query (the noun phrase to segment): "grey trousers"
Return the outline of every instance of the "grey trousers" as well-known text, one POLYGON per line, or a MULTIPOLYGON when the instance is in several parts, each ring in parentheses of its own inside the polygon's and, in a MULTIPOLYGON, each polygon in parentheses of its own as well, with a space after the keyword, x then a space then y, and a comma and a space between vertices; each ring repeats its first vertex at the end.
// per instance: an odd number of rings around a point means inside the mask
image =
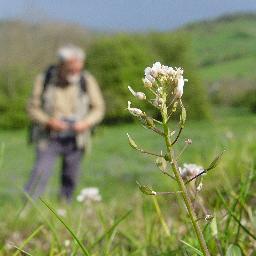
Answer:
POLYGON ((84 149, 78 149, 74 138, 52 138, 46 148, 37 147, 36 157, 36 161, 29 180, 24 190, 34 198, 39 197, 45 190, 48 180, 52 173, 54 165, 58 157, 62 157, 61 183, 61 187, 60 196, 70 201, 73 192, 75 188, 76 183, 81 161, 84 154, 84 149))

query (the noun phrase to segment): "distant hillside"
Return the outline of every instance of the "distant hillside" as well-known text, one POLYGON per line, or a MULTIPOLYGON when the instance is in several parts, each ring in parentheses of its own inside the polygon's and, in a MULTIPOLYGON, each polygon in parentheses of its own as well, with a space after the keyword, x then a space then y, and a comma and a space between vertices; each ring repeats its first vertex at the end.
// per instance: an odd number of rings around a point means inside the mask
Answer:
POLYGON ((181 29, 183 31, 187 33, 191 36, 194 55, 201 70, 202 77, 207 81, 223 80, 230 79, 247 79, 252 80, 256 79, 255 64, 256 66, 256 14, 235 14, 233 15, 226 15, 213 20, 199 22, 188 25, 181 29))
POLYGON ((40 24, 33 24, 18 20, 16 21, 1 21, 0 24, 0 67, 4 68, 17 65, 38 69, 45 66, 49 61, 53 61, 55 56, 55 50, 61 45, 71 42, 75 43, 84 47, 88 45, 91 39, 91 32, 77 25, 73 25, 55 22, 40 24))
MULTIPOLYGON (((216 19, 209 20, 193 23, 183 27, 177 31, 183 31, 188 40, 192 39, 192 49, 193 55, 200 69, 202 78, 208 83, 221 80, 243 79, 252 80, 256 79, 256 72, 253 70, 256 62, 256 14, 236 14, 222 16, 216 19)), ((22 21, 0 21, 0 67, 12 66, 17 64, 27 67, 32 67, 38 70, 46 65, 54 59, 56 49, 65 43, 72 42, 82 46, 86 47, 93 41, 94 33, 77 25, 73 25, 55 22, 40 24, 33 24, 22 21)))

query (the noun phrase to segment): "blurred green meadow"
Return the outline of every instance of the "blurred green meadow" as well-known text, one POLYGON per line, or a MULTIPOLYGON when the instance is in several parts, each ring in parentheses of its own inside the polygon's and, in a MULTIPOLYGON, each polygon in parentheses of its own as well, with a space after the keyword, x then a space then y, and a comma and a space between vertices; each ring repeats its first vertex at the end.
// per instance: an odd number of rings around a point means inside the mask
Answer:
MULTIPOLYGON (((175 182, 162 174, 155 164, 153 158, 134 152, 127 143, 126 132, 130 133, 144 148, 156 151, 162 149, 163 145, 148 131, 136 124, 126 124, 117 126, 104 126, 97 129, 93 139, 92 149, 87 155, 83 165, 76 196, 83 187, 98 187, 102 196, 102 201, 91 205, 84 205, 74 200, 70 206, 57 201, 59 176, 57 165, 47 191, 43 198, 47 202, 56 210, 65 209, 66 213, 63 219, 73 230, 83 242, 92 255, 197 255, 192 249, 180 241, 184 240, 197 247, 192 228, 188 229, 184 224, 188 221, 184 212, 177 207, 180 203, 179 196, 170 195, 158 198, 162 211, 171 231, 171 236, 167 238, 155 209, 152 198, 144 195, 139 191, 136 181, 150 186, 156 191, 175 191, 175 182)), ((64 227, 50 211, 40 200, 33 202, 27 201, 22 189, 29 175, 34 157, 33 147, 26 145, 26 131, 20 130, 15 132, 4 131, 0 132, 1 148, 1 168, 0 191, 1 195, 0 222, 1 231, 0 236, 1 251, 2 255, 10 255, 16 251, 15 245, 31 255, 82 255, 78 248, 77 244, 64 227), (32 239, 26 240, 39 226, 39 230, 32 239)), ((217 188, 227 199, 227 203, 231 204, 236 191, 252 170, 256 158, 255 131, 256 120, 254 115, 245 109, 215 108, 212 121, 189 121, 181 137, 181 142, 190 137, 193 142, 181 157, 180 162, 188 163, 192 162, 207 167, 215 155, 225 149, 226 151, 220 165, 205 176, 201 193, 209 212, 216 215, 222 246, 226 249, 235 241, 237 222, 231 223, 228 237, 223 237, 223 216, 227 217, 228 213, 220 202, 216 190, 217 188)), ((243 223, 254 233, 256 226, 247 215, 250 208, 253 221, 256 217, 253 205, 254 190, 250 194, 250 200, 242 202, 246 205, 243 223)), ((254 252, 254 243, 244 231, 240 231, 239 239, 236 243, 240 245, 245 255, 254 255, 246 253, 254 252)), ((201 219, 212 254, 217 255, 216 245, 209 230, 209 223, 201 219)), ((176 126, 170 122, 170 127, 176 126)), ((253 183, 256 179, 254 173, 253 183)))
MULTIPOLYGON (((126 109, 128 100, 131 96, 126 88, 131 85, 137 90, 141 90, 143 71, 146 66, 158 61, 168 65, 184 67, 185 75, 189 80, 184 89, 184 104, 188 111, 188 120, 180 138, 180 142, 176 147, 177 152, 182 151, 186 139, 190 138, 193 142, 186 150, 179 160, 179 165, 192 162, 207 168, 216 155, 225 150, 223 158, 218 166, 203 177, 203 188, 199 195, 209 215, 215 217, 209 221, 205 220, 205 214, 199 213, 199 218, 211 255, 229 256, 256 255, 256 213, 255 209, 256 159, 256 117, 256 100, 254 63, 256 62, 256 14, 239 14, 223 16, 214 20, 193 23, 171 32, 105 34, 87 30, 76 25, 50 24, 31 24, 19 21, 0 21, 1 58, 0 63, 0 250, 0 256, 11 255, 91 255, 95 256, 116 255, 161 256, 184 255, 202 255, 180 196, 171 194, 158 197, 156 202, 152 196, 142 195, 136 182, 150 186, 155 192, 177 191, 176 183, 158 169, 153 158, 134 151, 128 144, 126 133, 128 132, 143 148, 157 152, 164 148, 163 142, 133 120, 126 109), (22 192, 29 175, 34 161, 34 146, 27 144, 27 126, 29 122, 25 109, 26 103, 31 92, 34 76, 56 60, 53 57, 56 50, 65 40, 79 45, 88 51, 88 69, 96 76, 102 89, 107 105, 107 112, 105 122, 97 128, 92 140, 91 148, 87 150, 73 203, 68 205, 58 200, 60 174, 59 169, 61 162, 57 162, 47 189, 41 200, 34 201, 22 192), (88 204, 77 202, 76 197, 84 187, 97 187, 102 197, 102 201, 88 204), (164 228, 163 219, 167 224, 170 235, 164 228)), ((154 116, 156 116, 145 103, 142 108, 154 116)), ((177 123, 170 122, 170 127, 173 131, 178 128, 177 123)))

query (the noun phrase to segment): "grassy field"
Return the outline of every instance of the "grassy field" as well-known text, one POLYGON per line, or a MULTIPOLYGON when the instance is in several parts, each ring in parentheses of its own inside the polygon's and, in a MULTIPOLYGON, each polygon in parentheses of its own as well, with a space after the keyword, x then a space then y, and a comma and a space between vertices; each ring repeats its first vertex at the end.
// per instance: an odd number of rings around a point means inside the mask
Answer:
MULTIPOLYGON (((135 124, 109 127, 99 127, 93 139, 92 151, 88 153, 83 165, 78 188, 76 194, 84 187, 95 186, 99 188, 102 195, 102 202, 91 205, 84 205, 75 201, 70 205, 66 205, 57 201, 59 175, 57 165, 46 193, 43 198, 56 209, 65 209, 67 212, 64 220, 83 241, 92 255, 196 255, 191 249, 178 241, 184 240, 197 247, 197 243, 193 239, 192 228, 188 231, 183 223, 187 222, 185 211, 181 212, 178 206, 180 202, 178 197, 172 195, 159 198, 162 213, 171 231, 171 237, 166 236, 154 208, 152 198, 142 195, 139 191, 135 181, 150 185, 155 191, 175 191, 174 182, 161 174, 150 157, 146 157, 135 152, 128 146, 126 136, 127 131, 145 148, 157 151, 163 148, 161 141, 156 140, 150 132, 135 124), (127 215, 122 221, 122 216, 127 215)), ((11 255, 15 252, 14 245, 19 247, 32 255, 76 255, 77 245, 62 224, 55 218, 41 201, 26 204, 25 210, 21 211, 24 205, 24 196, 21 191, 29 175, 33 160, 33 147, 26 145, 26 131, 1 131, 0 136, 2 146, 0 190, 1 195, 0 220, 0 242, 1 248, 0 255, 11 255), (25 241, 35 230, 35 238, 25 241), (69 246, 66 240, 72 241, 69 246)), ((193 143, 182 156, 180 163, 195 163, 207 166, 216 154, 226 149, 223 160, 218 168, 205 176, 202 197, 207 198, 206 205, 210 213, 218 215, 219 229, 222 229, 221 218, 218 214, 225 211, 218 201, 216 188, 223 192, 230 204, 232 197, 226 191, 236 191, 242 182, 242 178, 247 176, 256 157, 255 130, 256 120, 254 115, 248 113, 244 110, 214 109, 214 120, 201 122, 189 121, 183 134, 181 141, 191 137, 193 143)), ((247 254, 255 250, 252 241, 241 230, 237 242, 247 254)), ((234 243, 232 231, 236 230, 237 226, 234 222, 231 226, 231 235, 224 237, 222 246, 225 250, 229 244, 234 243)), ((246 202, 247 211, 251 210, 252 217, 255 218, 253 204, 254 192, 251 193, 250 202, 246 202)), ((209 238, 208 242, 212 253, 217 256, 215 243, 209 238)), ((256 228, 249 223, 251 230, 256 228)), ((201 226, 207 226, 204 220, 201 226)), ((243 218, 247 219, 247 212, 243 218)))
POLYGON ((183 29, 190 34, 192 39, 192 48, 196 59, 201 69, 201 74, 203 79, 208 82, 213 82, 217 80, 240 78, 238 79, 250 79, 255 80, 255 74, 251 68, 256 59, 256 50, 255 46, 256 40, 256 29, 255 31, 256 18, 255 14, 236 14, 238 15, 223 16, 218 19, 195 23, 183 29))

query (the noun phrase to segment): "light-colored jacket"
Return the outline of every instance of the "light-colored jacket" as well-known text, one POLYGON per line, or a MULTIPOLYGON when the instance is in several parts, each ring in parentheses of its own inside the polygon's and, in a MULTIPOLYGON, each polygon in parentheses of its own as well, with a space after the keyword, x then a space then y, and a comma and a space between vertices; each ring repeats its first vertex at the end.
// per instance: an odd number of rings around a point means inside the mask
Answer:
MULTIPOLYGON (((47 85, 47 88, 44 92, 44 85, 45 75, 43 74, 38 75, 35 82, 31 98, 29 100, 28 106, 27 108, 29 116, 33 122, 37 123, 41 128, 41 136, 39 136, 38 143, 43 145, 47 144, 49 140, 49 136, 46 135, 46 124, 50 118, 55 118, 59 119, 73 117, 78 121, 85 121, 92 127, 99 123, 103 119, 105 111, 105 104, 100 89, 96 80, 89 72, 85 71, 83 74, 86 80, 86 92, 81 92, 81 87, 79 83, 70 84, 64 87, 56 86, 52 84, 47 85)), ((88 130, 84 132, 76 135, 77 147, 82 148, 87 146, 90 140, 90 131, 88 130)))

